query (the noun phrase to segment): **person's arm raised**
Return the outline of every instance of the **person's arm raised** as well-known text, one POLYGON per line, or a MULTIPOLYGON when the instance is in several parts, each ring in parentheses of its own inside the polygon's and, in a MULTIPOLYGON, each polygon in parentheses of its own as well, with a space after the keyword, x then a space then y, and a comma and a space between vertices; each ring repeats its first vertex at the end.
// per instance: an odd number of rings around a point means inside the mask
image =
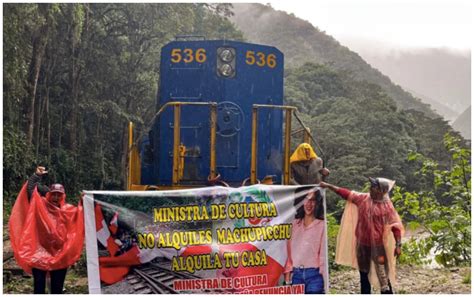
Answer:
POLYGON ((319 184, 321 188, 326 188, 336 193, 344 199, 348 200, 347 199, 349 196, 351 192, 349 189, 344 188, 340 187, 324 182, 320 182, 320 184, 319 184))
POLYGON ((49 188, 41 183, 41 182, 43 175, 47 174, 48 172, 45 167, 41 166, 38 166, 35 171, 35 172, 28 180, 27 184, 28 200, 30 200, 35 187, 37 186, 38 188, 38 192, 42 195, 44 196, 48 191, 49 193, 49 188))

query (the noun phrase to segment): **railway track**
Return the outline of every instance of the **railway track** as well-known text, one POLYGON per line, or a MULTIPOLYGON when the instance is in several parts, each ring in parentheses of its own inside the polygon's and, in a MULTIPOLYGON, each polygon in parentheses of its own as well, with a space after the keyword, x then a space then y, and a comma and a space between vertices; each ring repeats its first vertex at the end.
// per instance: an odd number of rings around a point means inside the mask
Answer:
POLYGON ((127 280, 133 287, 136 294, 178 294, 179 292, 173 289, 173 281, 180 279, 199 279, 196 276, 186 273, 175 272, 157 263, 151 263, 139 266, 134 268, 133 273, 128 276, 127 280))

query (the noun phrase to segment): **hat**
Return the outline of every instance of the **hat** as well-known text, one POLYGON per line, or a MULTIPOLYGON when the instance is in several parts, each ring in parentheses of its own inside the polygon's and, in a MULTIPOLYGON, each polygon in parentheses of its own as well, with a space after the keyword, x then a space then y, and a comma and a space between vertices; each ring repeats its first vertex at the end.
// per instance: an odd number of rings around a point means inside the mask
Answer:
POLYGON ((388 193, 393 187, 395 183, 395 181, 384 178, 375 178, 369 177, 369 180, 371 184, 371 187, 375 187, 384 193, 388 193))
POLYGON ((60 193, 65 194, 65 190, 63 186, 64 185, 58 184, 52 184, 50 188, 50 192, 55 193, 53 192, 57 192, 60 193))
POLYGON ((377 180, 376 178, 368 177, 369 181, 371 185, 371 187, 377 187, 377 189, 379 185, 377 180))
POLYGON ((318 157, 309 143, 301 143, 296 149, 290 158, 290 163, 315 159, 318 157), (310 154, 309 159, 306 155, 305 149, 306 150, 308 150, 310 154))

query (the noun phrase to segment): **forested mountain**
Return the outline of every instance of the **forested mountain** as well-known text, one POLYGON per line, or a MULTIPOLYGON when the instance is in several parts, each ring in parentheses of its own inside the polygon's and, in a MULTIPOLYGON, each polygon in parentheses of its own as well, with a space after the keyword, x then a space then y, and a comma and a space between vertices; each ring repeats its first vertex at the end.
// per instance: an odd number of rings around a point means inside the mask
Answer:
POLYGON ((413 177, 415 164, 408 161, 407 157, 411 151, 420 153, 436 160, 444 166, 449 166, 449 153, 444 149, 443 136, 448 132, 457 135, 441 117, 431 118, 417 110, 404 111, 398 108, 393 100, 376 84, 355 80, 345 72, 338 72, 325 65, 307 63, 300 67, 288 69, 285 78, 285 97, 287 104, 297 106, 322 147, 327 166, 333 171, 330 180, 354 187, 362 186, 367 176, 389 176, 397 180, 398 184, 411 189, 417 189, 422 185, 413 177))
POLYGON ((421 99, 423 102, 429 104, 433 110, 437 113, 442 116, 451 123, 461 114, 452 108, 449 104, 449 102, 443 103, 431 98, 424 95, 420 94, 415 91, 411 89, 407 88, 407 92, 408 91, 414 96, 421 99))
POLYGON ((302 65, 307 62, 322 64, 329 64, 332 69, 346 71, 355 79, 361 81, 365 80, 381 86, 386 93, 395 100, 398 106, 404 109, 411 109, 421 111, 431 117, 437 116, 429 107, 394 83, 386 76, 363 60, 357 53, 351 51, 332 37, 307 22, 285 12, 275 10, 270 6, 259 4, 234 4, 233 10, 235 14, 231 19, 251 42, 268 44, 278 47, 285 55, 285 62, 287 67, 302 65))
POLYGON ((391 82, 389 78, 370 66, 356 53, 352 52, 330 36, 316 28, 307 22, 281 11, 275 11, 271 6, 258 4, 233 4, 234 14, 231 18, 249 41, 274 45, 285 53, 285 99, 287 104, 297 106, 319 141, 324 152, 327 166, 333 170, 332 181, 355 187, 363 185, 366 177, 372 175, 389 176, 396 179, 398 184, 409 189, 418 189, 423 186, 414 177, 414 164, 408 162, 407 157, 410 151, 415 151, 434 159, 443 166, 449 166, 449 156, 444 147, 443 137, 446 133, 459 134, 451 129, 448 123, 421 101, 391 82))

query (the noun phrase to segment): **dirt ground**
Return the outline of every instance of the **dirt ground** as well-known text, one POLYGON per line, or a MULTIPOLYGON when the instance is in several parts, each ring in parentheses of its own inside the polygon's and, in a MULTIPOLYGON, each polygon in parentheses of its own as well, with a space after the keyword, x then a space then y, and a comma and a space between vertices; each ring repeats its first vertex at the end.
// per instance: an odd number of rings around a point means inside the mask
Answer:
MULTIPOLYGON (((418 267, 402 266, 398 268, 397 279, 398 283, 394 287, 395 293, 402 294, 471 294, 471 283, 470 278, 471 270, 469 267, 446 269, 425 269, 418 267)), ((3 294, 32 294, 32 278, 27 276, 22 273, 13 274, 9 268, 15 267, 13 258, 4 263, 3 288, 3 294)), ((330 277, 331 283, 330 294, 359 294, 359 276, 357 271, 353 270, 346 270, 344 271, 333 271, 330 277)), ((67 274, 64 294, 88 294, 87 277, 78 273, 74 269, 70 269, 67 274)))
MULTIPOLYGON (((13 257, 13 253, 11 249, 10 240, 3 241, 3 294, 33 294, 33 278, 22 271, 20 267, 16 263, 13 257)), ((64 294, 88 294, 88 286, 86 273, 82 272, 85 269, 79 269, 74 266, 68 270, 66 277, 64 289, 64 294)))
MULTIPOLYGON (((457 268, 445 269, 447 268, 431 269, 427 269, 419 267, 413 267, 405 265, 397 268, 397 284, 393 286, 395 293, 400 294, 471 294, 471 281, 470 277, 471 271, 470 267, 457 268)), ((360 294, 359 276, 358 271, 354 270, 341 271, 332 272, 330 277, 331 283, 330 293, 335 294, 360 294)), ((374 291, 372 293, 379 293, 374 291)))
MULTIPOLYGON (((471 267, 453 268, 434 268, 430 269, 419 267, 414 267, 407 265, 397 267, 397 284, 393 286, 396 293, 401 294, 471 294, 471 267)), ((9 240, 3 241, 3 294, 33 294, 32 288, 33 279, 27 275, 17 266, 12 253, 9 240)), ((352 269, 347 269, 338 271, 331 271, 330 278, 331 285, 330 290, 330 294, 357 294, 360 292, 359 283, 359 275, 357 271, 352 269)), ((88 285, 85 271, 85 267, 72 267, 68 272, 66 277, 64 294, 88 294, 88 285)))
MULTIPOLYGON (((3 263, 3 294, 33 294, 33 278, 20 270, 13 258, 11 258, 3 263)), ((64 294, 88 294, 88 288, 87 277, 83 274, 77 272, 76 269, 73 268, 68 270, 66 277, 64 289, 64 294)))

